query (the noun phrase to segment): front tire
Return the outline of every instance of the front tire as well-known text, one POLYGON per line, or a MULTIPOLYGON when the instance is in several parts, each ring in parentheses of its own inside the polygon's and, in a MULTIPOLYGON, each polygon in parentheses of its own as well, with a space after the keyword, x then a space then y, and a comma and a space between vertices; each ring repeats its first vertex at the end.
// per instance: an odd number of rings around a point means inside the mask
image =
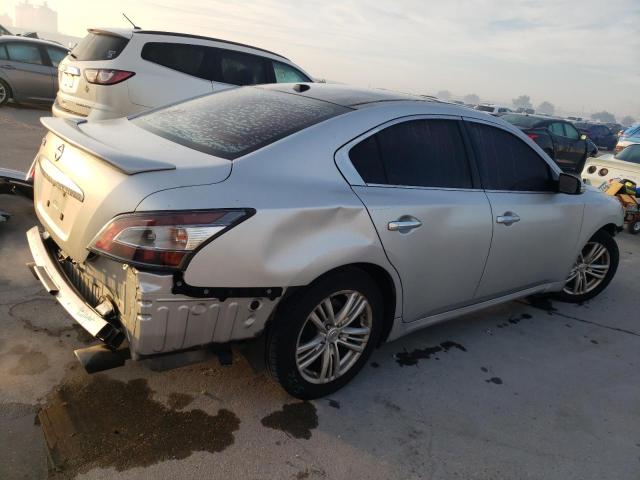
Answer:
POLYGON ((357 268, 349 268, 322 278, 283 302, 267 336, 267 364, 272 375, 289 394, 303 400, 319 398, 331 394, 344 386, 356 375, 366 362, 379 340, 383 321, 383 306, 381 292, 369 275, 357 268))
POLYGON ((579 303, 589 300, 602 292, 612 280, 617 270, 619 259, 619 252, 617 244, 611 235, 604 230, 600 230, 593 235, 581 251, 569 275, 562 291, 555 296, 560 300, 571 303, 579 303))

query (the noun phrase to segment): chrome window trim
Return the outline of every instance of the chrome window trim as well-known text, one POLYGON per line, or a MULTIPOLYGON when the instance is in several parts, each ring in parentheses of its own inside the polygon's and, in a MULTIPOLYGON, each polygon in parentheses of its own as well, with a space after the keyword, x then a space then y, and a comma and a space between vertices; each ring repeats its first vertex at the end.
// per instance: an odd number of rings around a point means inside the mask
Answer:
POLYGON ((394 188, 409 189, 432 190, 475 191, 481 190, 474 188, 429 187, 419 186, 412 186, 381 184, 369 184, 364 181, 350 160, 349 153, 354 146, 388 127, 401 123, 417 120, 447 120, 462 121, 463 117, 457 115, 443 114, 415 114, 395 118, 379 125, 365 132, 351 140, 339 148, 334 155, 334 159, 337 167, 347 182, 352 186, 394 188))

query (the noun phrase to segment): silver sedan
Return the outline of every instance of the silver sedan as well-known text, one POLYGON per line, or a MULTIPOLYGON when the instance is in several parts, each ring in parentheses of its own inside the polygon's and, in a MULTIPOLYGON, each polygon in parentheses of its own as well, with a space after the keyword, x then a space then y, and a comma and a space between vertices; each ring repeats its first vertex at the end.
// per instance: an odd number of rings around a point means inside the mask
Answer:
MULTIPOLYGON (((393 340, 428 325, 523 296, 548 293, 570 302, 584 302, 601 292, 613 278, 618 264, 618 250, 613 237, 624 221, 619 203, 560 171, 534 142, 505 121, 455 105, 385 92, 319 84, 280 85, 238 88, 199 98, 131 118, 102 122, 43 120, 49 131, 33 165, 35 209, 44 228, 28 231, 34 273, 76 321, 116 353, 126 350, 133 360, 262 336, 271 373, 287 392, 299 398, 315 398, 336 391, 354 377, 380 342, 393 340)), ((110 350, 102 349, 103 364, 110 350)))

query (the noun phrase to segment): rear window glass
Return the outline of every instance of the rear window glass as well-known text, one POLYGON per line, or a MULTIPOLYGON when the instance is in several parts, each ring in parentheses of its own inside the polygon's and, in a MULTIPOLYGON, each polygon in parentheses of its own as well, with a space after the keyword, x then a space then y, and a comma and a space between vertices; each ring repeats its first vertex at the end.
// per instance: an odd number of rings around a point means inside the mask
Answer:
POLYGON ((230 160, 235 159, 308 127, 351 110, 348 108, 298 95, 279 92, 253 87, 226 90, 147 113, 133 119, 133 123, 153 133, 192 149, 230 160))
POLYGON ((487 106, 479 105, 475 107, 476 110, 486 112, 492 112, 496 109, 495 108, 491 106, 487 106))
POLYGON ((513 114, 509 114, 501 117, 504 120, 518 127, 531 128, 540 122, 539 119, 526 116, 522 115, 513 114))
POLYGON ((110 60, 116 58, 122 51, 128 43, 128 39, 113 35, 93 33, 88 33, 73 49, 71 53, 78 60, 83 61, 110 60))

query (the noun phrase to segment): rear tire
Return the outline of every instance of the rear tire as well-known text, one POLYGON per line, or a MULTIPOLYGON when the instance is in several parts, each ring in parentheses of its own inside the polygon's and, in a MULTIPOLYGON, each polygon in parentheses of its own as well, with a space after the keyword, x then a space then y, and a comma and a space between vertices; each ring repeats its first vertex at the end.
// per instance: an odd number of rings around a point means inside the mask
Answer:
POLYGON ((0 81, 0 106, 4 106, 9 100, 11 97, 11 91, 9 86, 5 81, 1 80, 0 81))
POLYGON ((367 361, 380 338, 383 320, 383 305, 381 292, 369 275, 357 268, 349 268, 321 278, 293 296, 284 300, 267 335, 266 354, 267 365, 272 376, 290 395, 303 400, 319 398, 331 394, 346 385, 360 370, 367 361))
POLYGON ((636 234, 640 233, 640 220, 635 220, 637 221, 630 222, 628 225, 628 232, 635 235, 636 234))
POLYGON ((617 244, 612 236, 604 230, 600 230, 593 235, 581 251, 570 273, 564 288, 561 292, 554 295, 559 300, 571 303, 579 303, 589 300, 602 292, 612 280, 617 270, 619 259, 619 252, 617 244))

